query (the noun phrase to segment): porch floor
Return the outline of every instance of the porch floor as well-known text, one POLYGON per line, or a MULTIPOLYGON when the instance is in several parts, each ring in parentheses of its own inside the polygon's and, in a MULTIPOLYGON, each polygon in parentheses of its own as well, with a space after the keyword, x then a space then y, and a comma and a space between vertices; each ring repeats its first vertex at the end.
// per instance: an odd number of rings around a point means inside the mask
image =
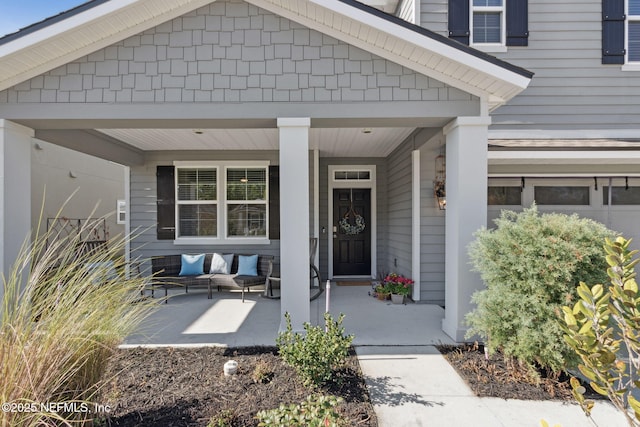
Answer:
MULTIPOLYGON (((234 347, 239 346, 274 346, 280 326, 280 301, 263 298, 257 289, 247 295, 243 304, 239 292, 226 292, 214 293, 212 300, 206 299, 206 290, 191 290, 186 294, 180 289, 171 289, 168 304, 159 304, 159 309, 145 321, 139 332, 127 339, 124 345, 131 346, 143 345, 156 346, 192 346, 210 345, 234 347)), ((331 290, 331 311, 335 319, 341 313, 345 313, 344 326, 347 333, 355 335, 354 346, 430 345, 453 342, 440 328, 445 309, 436 305, 409 303, 405 305, 396 305, 378 300, 368 295, 370 286, 338 286, 332 285, 331 290)), ((325 306, 325 293, 311 303, 311 323, 321 324, 325 306)))

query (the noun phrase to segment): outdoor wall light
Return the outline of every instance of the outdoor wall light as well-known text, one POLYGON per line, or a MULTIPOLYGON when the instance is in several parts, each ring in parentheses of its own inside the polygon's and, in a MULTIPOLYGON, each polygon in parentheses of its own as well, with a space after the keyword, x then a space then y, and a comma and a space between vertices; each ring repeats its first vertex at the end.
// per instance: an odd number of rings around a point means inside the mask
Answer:
POLYGON ((435 159, 435 168, 434 191, 434 196, 436 200, 439 210, 446 210, 446 187, 445 183, 446 173, 446 160, 444 154, 439 154, 435 159))

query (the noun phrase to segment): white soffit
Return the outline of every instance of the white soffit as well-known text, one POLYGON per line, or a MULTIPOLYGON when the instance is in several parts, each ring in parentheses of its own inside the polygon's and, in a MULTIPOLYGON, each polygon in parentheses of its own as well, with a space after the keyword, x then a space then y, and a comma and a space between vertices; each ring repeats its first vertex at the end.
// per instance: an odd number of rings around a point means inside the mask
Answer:
MULTIPOLYGON (((97 129, 103 133, 144 151, 205 150, 278 150, 278 129, 97 129)), ((358 157, 365 153, 371 157, 386 157, 416 129, 406 127, 398 128, 386 127, 388 128, 310 128, 310 149, 318 149, 323 156, 338 157, 358 157)))
MULTIPOLYGON (((250 3, 363 49, 486 100, 491 110, 517 95, 529 84, 531 76, 526 70, 514 71, 500 65, 505 63, 469 53, 469 48, 438 40, 409 27, 392 22, 388 17, 383 17, 362 9, 363 5, 337 0, 249 0, 250 3)), ((210 0, 111 0, 26 34, 0 45, 0 91, 167 21, 210 3, 210 0)))

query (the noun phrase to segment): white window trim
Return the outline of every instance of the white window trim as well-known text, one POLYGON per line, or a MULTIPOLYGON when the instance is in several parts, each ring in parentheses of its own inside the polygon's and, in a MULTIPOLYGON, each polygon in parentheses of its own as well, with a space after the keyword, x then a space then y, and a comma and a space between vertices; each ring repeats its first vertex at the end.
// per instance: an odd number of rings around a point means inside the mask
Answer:
MULTIPOLYGON (((268 173, 269 161, 173 161, 174 167, 179 168, 215 168, 217 176, 217 190, 215 203, 217 204, 217 237, 178 237, 179 228, 178 197, 176 192, 176 237, 174 240, 174 245, 203 245, 207 244, 224 245, 253 245, 270 244, 269 233, 269 219, 268 196, 269 192, 268 181, 268 173), (263 203, 267 206, 266 213, 266 236, 246 237, 227 236, 227 216, 226 211, 227 207, 226 194, 226 177, 228 168, 265 168, 267 188, 267 197, 263 203)), ((177 190, 177 183, 178 175, 176 172, 176 188, 177 190)))
POLYGON ((640 71, 640 61, 629 61, 629 22, 640 22, 640 15, 631 15, 629 12, 629 1, 625 0, 625 15, 626 17, 624 27, 625 35, 624 39, 625 49, 625 63, 622 67, 622 71, 640 71))
POLYGON ((127 222, 127 217, 126 200, 122 199, 117 200, 116 217, 116 223, 120 225, 128 223, 127 222))
POLYGON ((479 50, 487 52, 507 52, 506 39, 506 0, 502 0, 502 6, 473 6, 473 0, 469 0, 470 13, 469 15, 470 45, 479 50), (488 43, 474 42, 473 26, 473 20, 475 12, 499 12, 500 16, 501 26, 500 30, 501 34, 500 36, 501 40, 500 43, 488 43))

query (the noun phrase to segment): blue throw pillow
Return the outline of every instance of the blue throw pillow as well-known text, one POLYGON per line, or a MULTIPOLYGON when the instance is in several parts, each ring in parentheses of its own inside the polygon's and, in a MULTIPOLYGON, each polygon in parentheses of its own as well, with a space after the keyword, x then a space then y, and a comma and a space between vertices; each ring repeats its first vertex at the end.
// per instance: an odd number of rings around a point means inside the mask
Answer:
POLYGON ((237 274, 239 275, 254 276, 258 276, 257 269, 258 255, 253 255, 249 256, 239 255, 239 262, 237 274))
POLYGON ((181 269, 179 275, 182 276, 200 275, 204 274, 204 268, 205 254, 192 255, 182 254, 181 257, 181 269))

